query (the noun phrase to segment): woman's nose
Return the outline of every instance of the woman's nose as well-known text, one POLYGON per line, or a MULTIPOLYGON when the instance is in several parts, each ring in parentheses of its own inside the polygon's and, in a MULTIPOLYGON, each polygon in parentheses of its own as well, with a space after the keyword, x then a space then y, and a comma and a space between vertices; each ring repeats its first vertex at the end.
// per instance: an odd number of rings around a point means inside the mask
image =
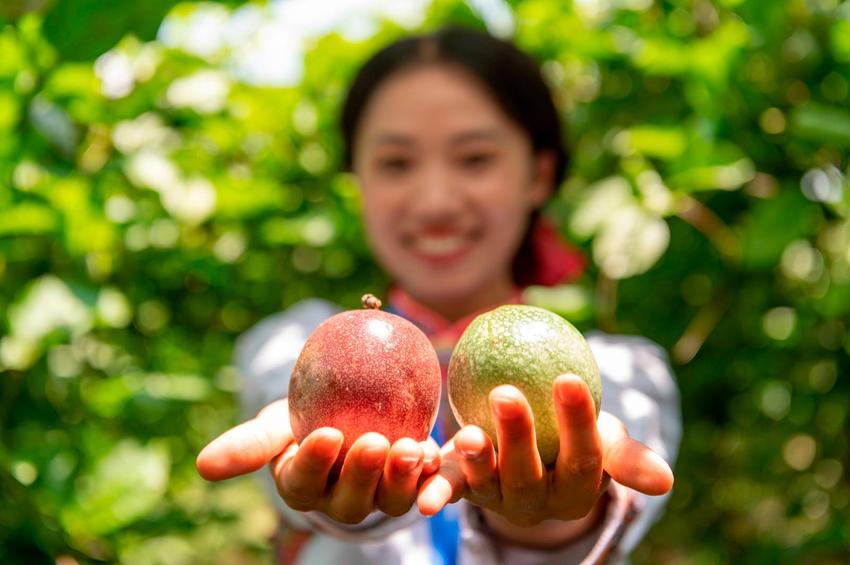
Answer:
POLYGON ((460 210, 462 195, 461 187, 457 186, 450 171, 447 167, 435 164, 423 168, 414 193, 412 205, 416 212, 424 215, 441 217, 456 213, 460 210))

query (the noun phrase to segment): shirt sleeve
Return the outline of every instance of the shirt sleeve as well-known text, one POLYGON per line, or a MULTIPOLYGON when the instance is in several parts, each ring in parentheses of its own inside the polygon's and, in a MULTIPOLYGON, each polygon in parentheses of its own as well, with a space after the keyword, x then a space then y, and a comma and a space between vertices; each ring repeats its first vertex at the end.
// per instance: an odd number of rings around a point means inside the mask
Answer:
MULTIPOLYGON (((324 300, 310 299, 298 303, 286 311, 269 317, 261 321, 247 331, 237 340, 234 351, 234 362, 240 378, 240 408, 243 419, 253 418, 264 406, 287 395, 290 376, 306 340, 319 324, 341 310, 324 300)), ((358 525, 341 524, 320 512, 304 512, 293 510, 286 505, 279 495, 273 477, 264 469, 259 476, 263 488, 286 523, 297 530, 308 530, 327 535, 346 541, 365 541, 380 539, 420 517, 415 508, 402 517, 392 518, 381 512, 374 512, 358 525)))
MULTIPOLYGON (((603 387, 602 409, 619 418, 625 425, 632 437, 646 444, 665 459, 672 467, 675 461, 681 436, 681 419, 678 389, 664 350, 649 340, 634 336, 611 336, 593 332, 586 337, 600 368, 603 387)), ((537 550, 510 545, 500 541, 490 532, 480 512, 469 503, 461 500, 462 534, 463 544, 461 564, 487 562, 529 565, 576 563, 597 563, 603 557, 615 562, 623 560, 640 541, 654 522, 659 518, 669 496, 650 497, 613 482, 608 490, 606 510, 600 523, 584 537, 563 547, 550 550, 537 550)))

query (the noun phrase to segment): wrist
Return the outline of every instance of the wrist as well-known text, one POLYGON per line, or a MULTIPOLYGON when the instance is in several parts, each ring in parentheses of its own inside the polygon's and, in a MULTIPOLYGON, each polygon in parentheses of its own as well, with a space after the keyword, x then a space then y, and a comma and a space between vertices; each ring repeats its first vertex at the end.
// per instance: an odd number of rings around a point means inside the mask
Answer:
POLYGON ((514 545, 538 549, 553 549, 564 546, 583 537, 597 525, 604 513, 608 497, 604 494, 585 517, 575 520, 546 520, 534 526, 526 527, 513 524, 503 516, 491 510, 481 509, 484 520, 492 535, 499 538, 504 542, 514 545))

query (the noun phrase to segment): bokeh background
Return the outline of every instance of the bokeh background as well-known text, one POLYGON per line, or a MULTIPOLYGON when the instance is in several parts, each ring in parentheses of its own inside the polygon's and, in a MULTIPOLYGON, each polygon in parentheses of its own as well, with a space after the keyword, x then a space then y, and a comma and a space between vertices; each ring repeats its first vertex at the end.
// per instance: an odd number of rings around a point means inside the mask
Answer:
POLYGON ((534 299, 583 327, 646 335, 668 349, 681 388, 685 429, 674 494, 665 517, 633 555, 635 563, 843 563, 850 547, 848 420, 850 391, 850 1, 830 0, 436 0, 432 1, 306 0, 201 2, 80 0, 3 0, 0 6, 0 563, 263 563, 276 517, 250 478, 208 485, 194 472, 194 457, 205 442, 239 420, 235 402, 239 380, 229 360, 235 337, 260 319, 311 295, 356 308, 360 293, 387 285, 363 242, 356 184, 339 169, 341 153, 335 122, 342 95, 358 63, 384 43, 402 34, 451 22, 483 27, 515 40, 540 60, 555 92, 573 151, 572 171, 548 212, 592 260, 588 275, 576 285, 533 291, 534 299))

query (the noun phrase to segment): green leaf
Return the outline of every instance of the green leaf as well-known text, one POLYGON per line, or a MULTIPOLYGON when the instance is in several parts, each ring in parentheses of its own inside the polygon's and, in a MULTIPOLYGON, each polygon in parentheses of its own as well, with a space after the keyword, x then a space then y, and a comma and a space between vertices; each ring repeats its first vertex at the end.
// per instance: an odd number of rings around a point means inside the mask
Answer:
POLYGON ((4 236, 30 234, 45 234, 57 232, 58 224, 58 219, 55 211, 43 205, 34 203, 22 203, 0 211, 0 237, 4 236))
POLYGON ((81 477, 78 489, 71 503, 62 510, 61 521, 71 535, 83 539, 97 537, 114 531, 134 522, 154 509, 163 497, 167 488, 170 463, 169 453, 164 445, 151 442, 145 447, 134 440, 126 439, 118 442, 111 451, 99 460, 92 471, 81 477))
POLYGON ((833 143, 845 148, 850 148, 850 111, 844 108, 813 103, 810 103, 795 110, 791 115, 791 121, 793 132, 802 137, 820 143, 833 143))
POLYGON ((776 197, 768 200, 757 201, 741 231, 743 246, 742 263, 752 268, 770 268, 778 262, 785 248, 793 241, 806 238, 812 234, 821 216, 817 205, 809 201, 797 190, 785 190, 776 197))
POLYGON ((677 158, 685 151, 687 141, 685 133, 680 126, 659 126, 646 124, 633 127, 628 131, 629 141, 632 147, 637 151, 647 156, 669 160, 677 158))

